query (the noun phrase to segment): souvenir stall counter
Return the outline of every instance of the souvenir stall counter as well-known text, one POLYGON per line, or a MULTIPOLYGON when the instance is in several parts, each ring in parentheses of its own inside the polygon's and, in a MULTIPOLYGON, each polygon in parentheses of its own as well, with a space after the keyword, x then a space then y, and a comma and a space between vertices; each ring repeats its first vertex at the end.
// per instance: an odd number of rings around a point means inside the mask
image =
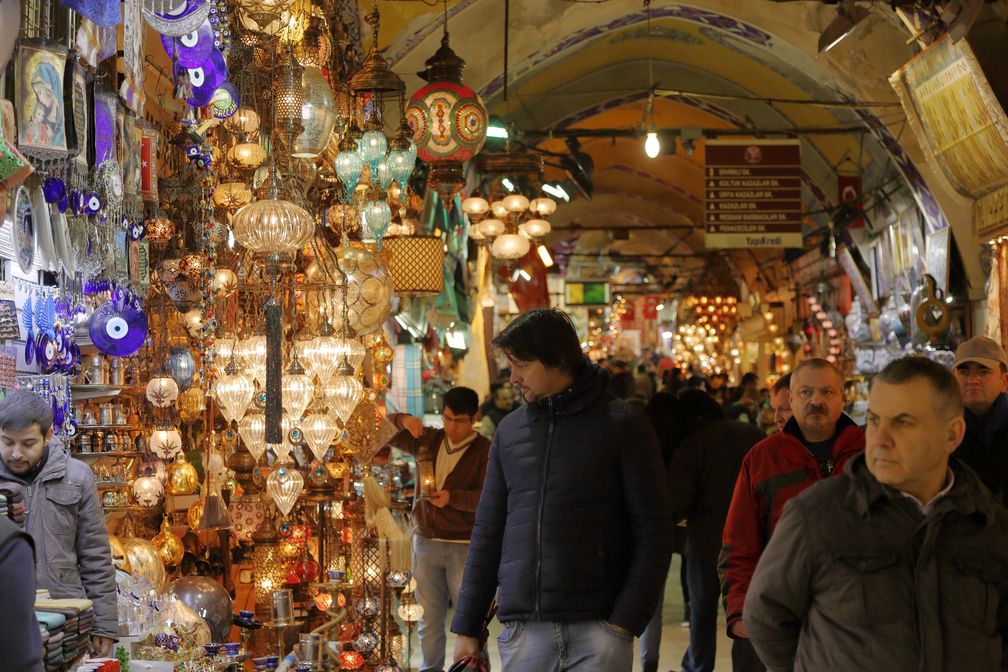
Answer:
MULTIPOLYGON (((466 271, 468 224, 458 208, 461 167, 484 143, 487 116, 480 98, 461 83, 461 64, 446 42, 428 64, 428 85, 411 97, 378 51, 381 18, 376 9, 364 17, 372 32, 370 51, 357 57, 340 50, 346 27, 310 1, 131 0, 124 3, 31 0, 0 3, 0 65, 6 66, 0 103, 0 202, 5 210, 0 235, 0 387, 30 389, 51 403, 57 439, 93 470, 108 529, 118 589, 119 639, 111 659, 88 659, 91 604, 40 597, 35 608, 45 641, 47 670, 148 670, 190 672, 229 670, 403 670, 420 610, 412 598, 407 512, 414 478, 402 458, 372 460, 396 431, 385 417, 387 404, 421 415, 420 380, 422 325, 466 321, 465 288, 452 286, 466 271), (443 104, 457 106, 450 141, 429 130, 443 104), (426 164, 430 188, 413 174, 418 155, 426 164)), ((548 232, 549 198, 521 216, 539 223, 520 238, 518 215, 499 236, 526 239, 548 232)), ((23 521, 23 501, 0 485, 0 513, 23 521)), ((491 237, 479 248, 485 269, 491 237)))

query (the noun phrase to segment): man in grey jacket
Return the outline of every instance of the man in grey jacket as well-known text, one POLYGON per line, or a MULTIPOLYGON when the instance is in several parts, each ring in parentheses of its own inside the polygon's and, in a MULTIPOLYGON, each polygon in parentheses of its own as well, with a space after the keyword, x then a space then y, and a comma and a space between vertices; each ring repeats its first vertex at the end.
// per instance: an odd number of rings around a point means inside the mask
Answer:
POLYGON ((1008 622, 1008 512, 969 468, 949 458, 965 432, 962 397, 954 376, 941 365, 924 358, 908 357, 891 363, 875 378, 869 399, 865 452, 849 461, 840 477, 824 480, 789 501, 752 578, 743 609, 744 624, 761 659, 772 672, 783 670, 1002 670, 1008 622))
POLYGON ((0 479, 19 483, 25 488, 26 530, 34 541, 36 552, 36 575, 38 588, 48 590, 53 598, 85 598, 92 601, 95 620, 91 635, 93 649, 98 656, 108 656, 118 632, 118 619, 115 574, 104 516, 98 499, 94 475, 88 465, 73 458, 58 440, 53 441, 51 410, 46 402, 26 389, 10 392, 0 403, 0 479))

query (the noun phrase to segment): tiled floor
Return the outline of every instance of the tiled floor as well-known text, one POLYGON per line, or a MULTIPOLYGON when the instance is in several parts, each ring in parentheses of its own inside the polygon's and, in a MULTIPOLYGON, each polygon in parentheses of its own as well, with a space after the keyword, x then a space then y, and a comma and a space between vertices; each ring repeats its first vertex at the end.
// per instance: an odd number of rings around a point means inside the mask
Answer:
MULTIPOLYGON (((663 614, 663 633, 659 665, 660 672, 678 671, 682 656, 688 645, 689 630, 680 624, 683 615, 684 603, 679 580, 679 562, 680 558, 677 554, 673 559, 667 584, 663 614)), ((723 615, 719 627, 719 637, 717 647, 716 672, 731 672, 730 640, 724 635, 723 615)), ((500 671, 500 660, 496 640, 502 626, 495 620, 491 627, 489 650, 492 670, 500 671)), ((418 671, 421 661, 418 641, 415 631, 411 643, 410 670, 418 671)), ((454 645, 454 635, 449 633, 447 647, 449 661, 454 645)), ((640 671, 640 661, 635 659, 634 672, 640 671)), ((450 625, 451 613, 447 621, 450 625)))

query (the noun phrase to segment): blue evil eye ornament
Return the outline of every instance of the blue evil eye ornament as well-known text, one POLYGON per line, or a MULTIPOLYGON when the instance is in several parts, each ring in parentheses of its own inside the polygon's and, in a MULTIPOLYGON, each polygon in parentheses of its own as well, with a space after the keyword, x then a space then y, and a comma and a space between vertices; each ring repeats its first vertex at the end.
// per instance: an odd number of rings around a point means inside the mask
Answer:
POLYGON ((46 203, 51 204, 57 203, 60 199, 66 197, 66 186, 62 179, 54 177, 45 178, 42 188, 43 195, 46 203))
POLYGON ((103 198, 96 192, 93 191, 85 193, 83 207, 83 213, 89 215, 95 215, 99 213, 104 206, 103 198))
POLYGON ((170 58, 186 68, 197 67, 208 60, 214 47, 214 40, 213 31, 209 20, 202 23, 197 29, 180 37, 173 37, 165 35, 161 36, 162 45, 170 58))
POLYGON ((118 286, 112 288, 110 300, 94 310, 89 323, 89 334, 94 345, 102 352, 109 355, 123 357, 133 355, 144 345, 148 332, 148 319, 142 308, 142 300, 131 291, 118 286))
POLYGON ((131 222, 127 227, 127 231, 131 240, 136 241, 142 240, 146 234, 146 224, 142 221, 131 222))
POLYGON ((185 101, 195 108, 203 107, 210 103, 217 88, 226 80, 228 73, 227 65, 221 52, 214 49, 207 60, 194 67, 186 67, 176 63, 173 69, 174 78, 176 85, 180 84, 187 75, 191 87, 191 96, 185 101))

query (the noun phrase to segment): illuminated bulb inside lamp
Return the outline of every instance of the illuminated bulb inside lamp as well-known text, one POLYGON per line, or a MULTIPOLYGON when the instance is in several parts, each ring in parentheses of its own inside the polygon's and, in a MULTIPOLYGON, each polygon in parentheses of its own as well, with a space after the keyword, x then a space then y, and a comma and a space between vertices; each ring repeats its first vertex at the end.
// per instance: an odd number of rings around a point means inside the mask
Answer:
POLYGON ((646 155, 650 158, 655 158, 660 154, 661 146, 656 132, 648 132, 646 136, 644 147, 646 155))

